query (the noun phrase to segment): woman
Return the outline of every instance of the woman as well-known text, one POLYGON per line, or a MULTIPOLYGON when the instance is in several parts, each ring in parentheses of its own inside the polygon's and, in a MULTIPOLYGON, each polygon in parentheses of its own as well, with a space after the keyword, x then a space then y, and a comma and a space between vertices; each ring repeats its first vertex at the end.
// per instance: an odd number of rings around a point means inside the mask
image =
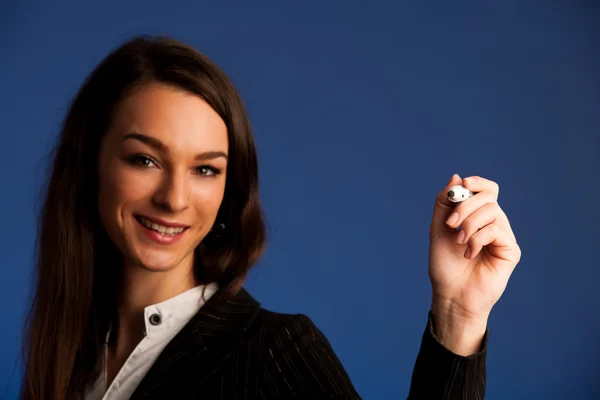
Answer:
MULTIPOLYGON (((245 277, 264 249, 265 233, 258 193, 257 159, 249 122, 241 100, 225 74, 203 54, 170 38, 136 37, 115 50, 93 72, 76 95, 64 123, 56 151, 40 223, 36 291, 24 341, 25 365, 21 399, 254 399, 323 398, 356 399, 360 398, 327 340, 307 316, 268 312, 242 288, 245 277)), ((413 374, 409 397, 415 399, 481 399, 485 391, 486 320, 521 255, 508 221, 497 202, 498 185, 483 178, 462 179, 455 174, 436 199, 431 228, 430 274, 434 291, 431 312, 413 374), (445 195, 450 186, 461 183, 478 194, 454 208, 445 195)))

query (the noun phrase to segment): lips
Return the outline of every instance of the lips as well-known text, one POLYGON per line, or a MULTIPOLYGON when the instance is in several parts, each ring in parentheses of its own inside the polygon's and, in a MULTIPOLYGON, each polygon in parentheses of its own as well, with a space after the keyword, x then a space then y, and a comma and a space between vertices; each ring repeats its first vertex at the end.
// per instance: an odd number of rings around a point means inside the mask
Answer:
POLYGON ((135 215, 135 218, 143 228, 143 229, 153 241, 163 244, 172 243, 181 237, 189 227, 188 225, 165 221, 140 215, 135 215))

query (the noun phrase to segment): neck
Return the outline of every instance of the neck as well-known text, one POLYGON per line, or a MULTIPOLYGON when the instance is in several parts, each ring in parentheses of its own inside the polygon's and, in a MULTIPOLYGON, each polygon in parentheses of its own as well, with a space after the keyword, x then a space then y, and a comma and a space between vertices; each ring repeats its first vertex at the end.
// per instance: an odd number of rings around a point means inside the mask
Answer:
POLYGON ((119 293, 117 330, 111 333, 111 342, 116 353, 126 352, 137 345, 144 335, 145 326, 144 315, 144 310, 147 306, 167 300, 196 286, 197 284, 192 267, 186 268, 182 265, 169 271, 159 272, 149 270, 137 265, 125 263, 123 267, 119 293))

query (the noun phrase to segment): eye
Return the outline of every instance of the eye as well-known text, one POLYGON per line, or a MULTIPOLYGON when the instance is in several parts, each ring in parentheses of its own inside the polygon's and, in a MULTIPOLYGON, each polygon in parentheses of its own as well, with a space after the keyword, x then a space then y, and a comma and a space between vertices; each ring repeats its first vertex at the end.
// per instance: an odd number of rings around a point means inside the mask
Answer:
POLYGON ((205 176, 216 176, 221 173, 221 170, 217 168, 210 166, 201 166, 196 169, 198 174, 205 176))
POLYGON ((148 156, 140 155, 134 155, 129 158, 128 161, 133 165, 145 168, 156 166, 155 162, 149 157, 148 156))

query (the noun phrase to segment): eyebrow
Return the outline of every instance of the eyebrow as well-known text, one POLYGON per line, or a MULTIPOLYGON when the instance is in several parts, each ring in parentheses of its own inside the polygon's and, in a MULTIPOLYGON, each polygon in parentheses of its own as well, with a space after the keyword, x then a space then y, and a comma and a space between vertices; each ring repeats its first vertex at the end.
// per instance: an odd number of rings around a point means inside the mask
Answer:
MULTIPOLYGON (((159 140, 153 137, 145 135, 140 133, 132 132, 125 135, 121 142, 128 140, 137 140, 159 151, 168 151, 168 147, 159 140)), ((209 160, 221 157, 228 159, 227 153, 220 151, 207 151, 198 154, 195 156, 195 160, 209 160)))

